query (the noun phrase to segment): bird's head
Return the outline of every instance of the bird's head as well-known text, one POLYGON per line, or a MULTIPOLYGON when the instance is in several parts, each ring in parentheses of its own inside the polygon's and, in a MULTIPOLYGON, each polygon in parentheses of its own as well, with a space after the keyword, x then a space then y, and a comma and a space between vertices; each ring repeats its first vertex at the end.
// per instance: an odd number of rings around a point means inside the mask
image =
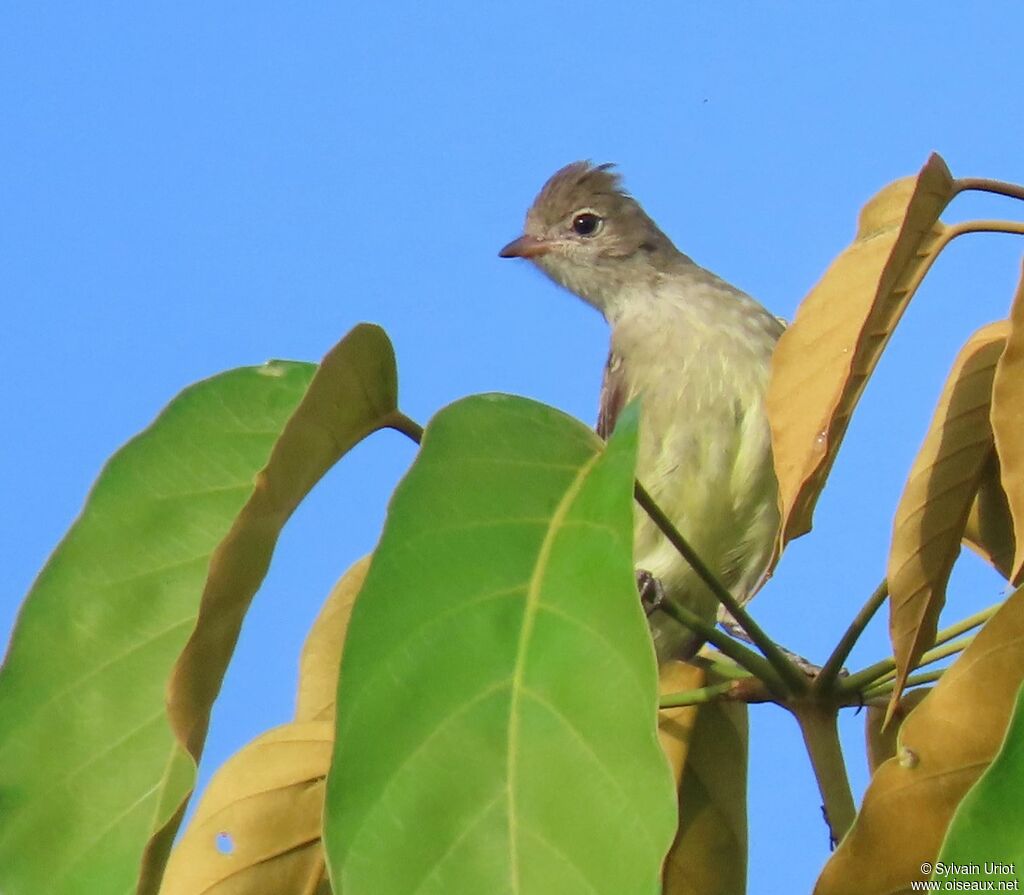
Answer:
POLYGON ((680 256, 671 242, 645 213, 637 201, 622 188, 621 179, 609 164, 596 165, 581 160, 562 168, 547 181, 527 213, 523 235, 506 245, 498 254, 505 258, 528 258, 555 280, 601 310, 606 311, 618 292, 644 275, 652 275, 680 256))

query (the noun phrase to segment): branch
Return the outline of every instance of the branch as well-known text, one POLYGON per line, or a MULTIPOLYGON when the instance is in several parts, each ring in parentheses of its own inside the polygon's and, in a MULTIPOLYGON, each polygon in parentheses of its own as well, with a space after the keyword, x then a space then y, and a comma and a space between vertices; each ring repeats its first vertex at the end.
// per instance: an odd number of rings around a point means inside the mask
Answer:
MULTIPOLYGON (((656 503, 638 480, 634 490, 635 499, 674 547, 689 564, 763 654, 773 671, 773 678, 782 680, 792 693, 804 693, 808 688, 807 678, 782 652, 709 569, 656 503)), ((717 642, 712 640, 724 653, 732 655, 717 642)), ((664 608, 673 601, 667 600, 664 608)))
POLYGON ((666 599, 658 608, 689 629, 695 632, 753 675, 760 679, 779 698, 785 698, 787 691, 786 685, 773 666, 759 655, 718 630, 714 625, 706 622, 694 612, 670 599, 666 599))
POLYGON ((734 688, 735 681, 727 681, 701 688, 667 694, 663 695, 659 701, 659 709, 664 709, 703 704, 716 701, 734 688))
MULTIPOLYGON (((909 676, 904 684, 905 689, 927 683, 932 683, 941 679, 945 669, 940 669, 933 671, 909 676)), ((865 701, 883 698, 888 702, 894 688, 893 681, 889 682, 878 687, 870 689, 864 693, 865 701)))
POLYGON ((989 232, 1020 235, 1024 235, 1024 222, 997 220, 972 220, 950 225, 943 231, 934 249, 934 257, 938 255, 952 240, 960 236, 972 233, 989 232))
MULTIPOLYGON (((946 642, 925 652, 914 668, 919 669, 962 651, 973 641, 974 635, 950 642, 946 642)), ((877 678, 868 689, 873 690, 895 678, 895 668, 877 678)))
POLYGON ((848 779, 838 734, 837 709, 812 703, 790 706, 800 727, 815 775, 823 802, 823 808, 833 844, 838 843, 849 829, 856 815, 856 810, 848 779))
POLYGON ((958 636, 986 623, 998 610, 1003 604, 1003 600, 986 608, 939 632, 936 637, 934 646, 939 646, 958 636))
POLYGON ((878 609, 888 596, 888 581, 883 579, 852 622, 812 683, 811 690, 817 693, 825 692, 832 686, 851 650, 878 609))
MULTIPOLYGON (((934 242, 923 255, 923 260, 915 269, 908 281, 901 290, 911 295, 915 293, 941 253, 953 239, 969 233, 980 232, 997 232, 1024 235, 1024 223, 998 220, 977 220, 963 222, 943 227, 937 235, 934 242)), ((1010 184, 1004 185, 1008 187, 1014 187, 1010 184)), ((995 184, 1000 182, 990 181, 995 184)))
POLYGON ((1007 182, 983 178, 962 178, 955 181, 955 193, 971 190, 990 192, 1017 199, 1024 200, 1024 186, 1007 182))
MULTIPOLYGON (((838 685, 839 692, 844 694, 870 689, 892 676, 896 666, 894 657, 890 656, 840 681, 838 685)), ((916 668, 935 660, 926 658, 939 652, 939 648, 956 637, 985 623, 1003 604, 997 603, 939 632, 936 636, 933 647, 923 655, 916 668)), ((948 650, 935 658, 941 658, 957 650, 948 650)), ((962 649, 963 645, 956 648, 962 649)))

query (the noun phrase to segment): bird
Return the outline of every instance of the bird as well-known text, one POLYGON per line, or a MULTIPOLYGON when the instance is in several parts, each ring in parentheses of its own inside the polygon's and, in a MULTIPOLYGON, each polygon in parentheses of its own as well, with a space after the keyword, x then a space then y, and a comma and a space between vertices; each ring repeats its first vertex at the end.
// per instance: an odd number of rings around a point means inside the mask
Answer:
MULTIPOLYGON (((500 249, 499 257, 528 259, 547 276, 601 313, 610 327, 610 346, 600 398, 596 432, 607 439, 625 405, 640 398, 640 430, 636 477, 699 556, 741 605, 749 600, 763 580, 778 535, 780 519, 765 400, 772 353, 785 325, 752 297, 693 261, 675 246, 624 187, 615 165, 576 161, 560 169, 547 180, 527 212, 523 234, 500 249)), ((643 510, 637 506, 634 531, 634 561, 639 576, 654 578, 663 597, 685 607, 710 624, 729 621, 714 594, 643 510)), ((656 606, 648 616, 658 662, 692 658, 704 640, 656 606)))

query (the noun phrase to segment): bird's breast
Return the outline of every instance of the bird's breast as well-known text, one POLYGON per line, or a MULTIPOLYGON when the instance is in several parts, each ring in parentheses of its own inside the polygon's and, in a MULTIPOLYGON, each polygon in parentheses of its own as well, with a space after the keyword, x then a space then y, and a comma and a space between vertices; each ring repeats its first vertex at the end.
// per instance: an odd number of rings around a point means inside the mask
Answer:
MULTIPOLYGON (((775 482, 764 402, 770 359, 777 333, 763 318, 768 313, 750 300, 751 305, 662 307, 652 303, 632 316, 622 317, 613 328, 611 366, 616 366, 623 402, 641 399, 641 428, 637 476, 697 551, 730 587, 745 587, 760 571, 776 531, 775 482)), ((692 585, 692 573, 646 517, 638 516, 635 544, 637 565, 664 579, 671 590, 692 585)))

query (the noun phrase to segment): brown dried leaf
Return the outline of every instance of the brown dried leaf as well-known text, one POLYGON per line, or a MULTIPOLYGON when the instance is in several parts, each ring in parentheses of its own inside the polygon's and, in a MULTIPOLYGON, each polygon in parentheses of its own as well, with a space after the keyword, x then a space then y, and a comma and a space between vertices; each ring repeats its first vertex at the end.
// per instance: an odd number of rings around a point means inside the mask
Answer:
POLYGON ((978 491, 972 504, 963 535, 963 542, 988 562, 1007 579, 1011 576, 1015 547, 1014 527, 1006 494, 1002 487, 1000 467, 994 447, 982 471, 978 491))
MULTIPOLYGON (((747 705, 736 702, 714 702, 705 704, 664 710, 660 713, 659 737, 679 785, 679 827, 663 869, 664 895, 742 895, 746 890, 747 830, 746 820, 747 730, 747 705)), ((705 670, 687 663, 671 662, 660 667, 661 693, 700 688, 709 684, 705 670)))
POLYGON ((865 720, 865 736, 869 770, 872 774, 882 763, 895 755, 897 750, 897 739, 900 728, 910 713, 931 691, 932 687, 922 687, 908 692, 902 697, 893 713, 892 719, 886 724, 886 709, 878 705, 871 705, 867 708, 865 720))
POLYGON ((1015 533, 1015 557, 1010 578, 1015 585, 1021 583, 1024 570, 1024 276, 1022 276, 1010 313, 1011 330, 1004 353, 996 370, 993 392, 991 421, 1001 468, 1002 486, 1006 495, 1015 533))
POLYGON ((281 895, 310 895, 326 884, 325 865, 320 839, 325 780, 332 752, 333 722, 290 723, 261 735, 229 759, 211 780, 192 821, 172 853, 159 895, 248 895, 257 891, 281 895))
POLYGON ((890 633, 897 669, 893 703, 898 699, 907 676, 934 638, 950 572, 959 553, 967 519, 993 446, 989 414, 994 374, 1010 328, 1006 320, 983 326, 965 344, 954 363, 941 394, 930 427, 915 460, 896 511, 887 574, 890 592, 890 633))
POLYGON ((332 589, 306 639, 300 662, 300 677, 295 716, 296 721, 325 721, 333 724, 342 648, 351 612, 368 570, 371 557, 364 557, 347 570, 332 589))
POLYGON ((1024 590, 1017 590, 996 613, 901 727, 896 755, 876 769, 854 825, 825 866, 815 889, 815 895, 889 895, 908 891, 912 881, 928 878, 921 871, 922 862, 934 861, 957 804, 999 750, 1024 674, 1024 590))
POLYGON ((783 333, 775 353, 767 402, 780 495, 782 526, 777 554, 788 541, 809 531, 815 503, 833 463, 853 411, 867 381, 921 278, 933 259, 933 253, 946 228, 937 219, 955 193, 954 182, 942 158, 933 154, 917 176, 899 180, 882 189, 862 210, 855 240, 835 261, 799 307, 793 324, 783 333))

